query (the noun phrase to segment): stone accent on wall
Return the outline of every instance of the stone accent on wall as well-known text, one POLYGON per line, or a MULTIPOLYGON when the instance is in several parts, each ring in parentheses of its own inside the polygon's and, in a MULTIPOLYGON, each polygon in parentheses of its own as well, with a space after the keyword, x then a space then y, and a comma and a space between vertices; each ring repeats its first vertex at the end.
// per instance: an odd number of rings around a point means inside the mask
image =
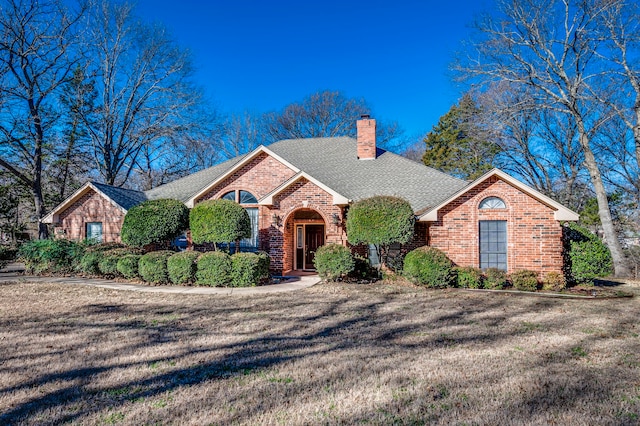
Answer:
POLYGON ((507 258, 508 272, 525 269, 536 271, 540 273, 555 272, 562 272, 562 225, 554 219, 554 210, 497 177, 492 177, 455 200, 438 212, 438 221, 430 223, 428 229, 428 244, 444 251, 454 263, 460 266, 479 266, 479 235, 478 222, 482 220, 507 220, 507 258), (491 196, 500 197, 506 204, 506 209, 478 209, 479 203, 485 198, 491 196))
POLYGON ((59 214, 59 224, 55 225, 54 233, 56 237, 79 241, 86 239, 86 228, 85 224, 89 222, 102 222, 103 242, 121 242, 120 233, 125 214, 122 210, 104 197, 90 188, 89 191, 75 202, 68 208, 59 214))

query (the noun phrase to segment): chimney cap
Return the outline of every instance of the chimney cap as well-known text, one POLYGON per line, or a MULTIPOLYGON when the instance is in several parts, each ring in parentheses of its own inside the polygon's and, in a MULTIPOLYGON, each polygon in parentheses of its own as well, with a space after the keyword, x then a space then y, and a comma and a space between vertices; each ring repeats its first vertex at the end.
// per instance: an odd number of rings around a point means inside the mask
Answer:
POLYGON ((370 118, 370 114, 361 114, 360 118, 363 119, 368 119, 370 118))

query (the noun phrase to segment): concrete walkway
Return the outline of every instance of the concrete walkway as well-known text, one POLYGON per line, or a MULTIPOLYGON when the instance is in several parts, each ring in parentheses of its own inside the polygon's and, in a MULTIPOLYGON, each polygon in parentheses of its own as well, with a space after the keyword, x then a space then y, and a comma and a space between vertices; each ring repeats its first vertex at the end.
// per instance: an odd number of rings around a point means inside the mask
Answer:
POLYGON ((84 285, 116 290, 161 293, 223 295, 249 295, 275 293, 293 291, 310 287, 320 282, 320 278, 316 275, 295 276, 283 283, 254 287, 232 288, 189 286, 155 286, 139 284, 122 283, 113 280, 75 277, 47 277, 23 275, 11 268, 7 268, 0 272, 0 282, 31 282, 54 283, 77 285, 84 285))

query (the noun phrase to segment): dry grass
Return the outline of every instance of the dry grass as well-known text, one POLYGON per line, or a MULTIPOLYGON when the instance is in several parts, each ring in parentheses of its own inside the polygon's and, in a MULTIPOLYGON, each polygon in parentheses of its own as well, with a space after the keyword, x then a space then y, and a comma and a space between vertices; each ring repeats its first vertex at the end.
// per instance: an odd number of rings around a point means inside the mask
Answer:
POLYGON ((566 300, 453 291, 432 291, 389 285, 354 285, 324 284, 302 291, 261 296, 223 297, 124 292, 77 286, 0 283, 0 424, 355 424, 638 424, 640 411, 640 299, 566 300))

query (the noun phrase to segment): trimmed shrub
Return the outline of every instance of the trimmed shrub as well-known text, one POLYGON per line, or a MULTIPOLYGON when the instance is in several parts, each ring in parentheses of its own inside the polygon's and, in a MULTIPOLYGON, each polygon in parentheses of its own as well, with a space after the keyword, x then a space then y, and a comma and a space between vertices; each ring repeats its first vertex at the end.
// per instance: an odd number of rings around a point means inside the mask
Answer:
POLYGON ((236 287, 247 287, 259 285, 260 281, 268 277, 268 270, 265 276, 262 263, 265 261, 261 260, 259 255, 252 253, 237 253, 231 256, 231 286, 236 287))
POLYGON ((483 277, 482 272, 479 268, 471 267, 456 267, 454 269, 457 279, 457 286, 462 288, 479 289, 483 288, 483 277))
POLYGON ((71 272, 73 268, 74 259, 79 256, 84 251, 84 247, 80 244, 66 239, 47 239, 45 240, 35 240, 24 243, 18 251, 18 256, 25 264, 26 269, 32 273, 57 272, 71 272))
POLYGON ((563 228, 563 237, 566 256, 565 258, 566 268, 571 281, 578 283, 593 284, 594 278, 610 275, 613 271, 613 264, 610 252, 606 245, 594 234, 585 228, 574 223, 570 223, 563 228))
POLYGON ((494 289, 498 290, 503 289, 507 286, 508 282, 506 272, 500 269, 496 268, 489 268, 485 270, 485 278, 484 280, 485 288, 490 289, 494 289))
POLYGON ((543 276, 542 285, 542 289, 549 291, 554 291, 558 292, 566 289, 566 282, 565 278, 561 273, 555 272, 550 272, 543 276))
POLYGON ((189 216, 191 235, 193 242, 197 244, 208 243, 231 243, 237 240, 251 237, 251 225, 250 218, 246 210, 237 203, 230 200, 218 199, 216 200, 207 200, 196 205, 191 211, 189 216))
POLYGON ((374 244, 381 254, 381 263, 387 266, 388 246, 395 243, 404 244, 410 241, 413 237, 415 222, 414 212, 409 202, 401 198, 389 196, 376 196, 356 202, 350 207, 348 212, 346 226, 349 243, 354 244, 374 244))
POLYGON ((142 247, 150 244, 159 243, 171 240, 179 235, 189 227, 189 210, 183 203, 177 200, 169 199, 159 199, 146 201, 129 209, 124 219, 121 232, 122 241, 131 246, 138 247, 142 247))
POLYGON ((117 264, 117 271, 124 277, 128 279, 134 279, 139 278, 139 261, 142 255, 136 254, 129 254, 123 256, 118 259, 117 264))
POLYGON ((99 264, 103 257, 103 252, 99 251, 91 251, 85 253, 80 260, 79 264, 77 265, 77 269, 82 272, 86 274, 93 275, 99 275, 100 271, 99 264))
POLYGON ((375 268, 371 266, 368 258, 357 254, 352 255, 354 262, 354 268, 350 274, 349 272, 350 277, 358 279, 368 279, 373 278, 377 279, 379 276, 379 271, 375 268))
POLYGON ((328 244, 318 248, 315 254, 314 263, 319 276, 325 280, 334 281, 344 275, 353 271, 355 266, 355 262, 349 248, 339 244, 328 244))
POLYGON ((403 275, 415 283, 432 288, 444 288, 453 286, 454 282, 453 268, 452 263, 444 253, 438 249, 427 246, 423 246, 409 252, 405 257, 403 275))
POLYGON ((510 274, 510 280, 514 288, 514 289, 522 291, 536 291, 538 288, 538 275, 536 272, 528 270, 520 270, 514 272, 510 274))
POLYGON ((102 275, 113 276, 119 275, 117 268, 118 261, 121 257, 121 255, 114 254, 110 253, 105 253, 103 257, 98 261, 98 269, 102 275))
POLYGON ((231 272, 232 268, 231 257, 226 253, 218 251, 213 252, 209 252, 201 254, 197 261, 196 284, 200 285, 215 286, 228 286, 231 281, 231 272))
POLYGON ((263 251, 259 251, 255 253, 259 257, 259 262, 258 266, 260 275, 262 280, 267 280, 270 276, 269 270, 270 268, 270 258, 269 254, 263 251))
POLYGON ((148 253, 141 257, 138 264, 139 268, 139 274, 142 279, 147 282, 157 284, 169 283, 169 279, 167 267, 167 259, 175 253, 171 251, 162 250, 148 253))
POLYGON ((167 266, 169 278, 173 284, 182 285, 194 282, 197 268, 196 261, 201 253, 194 251, 185 251, 176 253, 167 259, 167 266))

